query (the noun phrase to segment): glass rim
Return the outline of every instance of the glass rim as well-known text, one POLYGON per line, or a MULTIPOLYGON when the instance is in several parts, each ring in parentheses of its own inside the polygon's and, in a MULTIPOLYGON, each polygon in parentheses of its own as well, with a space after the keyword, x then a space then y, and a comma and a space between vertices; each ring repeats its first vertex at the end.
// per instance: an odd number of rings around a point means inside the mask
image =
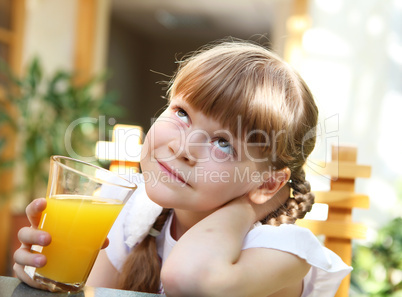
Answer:
POLYGON ((93 180, 97 181, 104 184, 107 184, 124 188, 134 190, 138 188, 137 184, 133 183, 116 173, 96 165, 77 159, 65 156, 59 155, 53 155, 50 157, 52 161, 56 162, 61 166, 66 169, 70 170, 81 175, 85 176, 90 179, 93 180), (108 174, 110 174, 122 180, 126 183, 129 185, 118 184, 117 182, 114 182, 106 180, 93 176, 92 176, 77 169, 64 164, 59 160, 62 159, 67 160, 79 163, 92 167, 108 174))

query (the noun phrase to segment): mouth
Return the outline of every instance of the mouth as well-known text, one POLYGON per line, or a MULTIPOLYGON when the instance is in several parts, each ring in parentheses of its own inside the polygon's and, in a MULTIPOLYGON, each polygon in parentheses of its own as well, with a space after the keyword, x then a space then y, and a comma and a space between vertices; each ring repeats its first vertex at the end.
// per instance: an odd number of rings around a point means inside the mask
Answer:
POLYGON ((166 163, 159 161, 157 161, 162 171, 163 172, 167 174, 173 179, 178 182, 184 185, 190 186, 185 180, 183 176, 178 172, 176 171, 166 163))

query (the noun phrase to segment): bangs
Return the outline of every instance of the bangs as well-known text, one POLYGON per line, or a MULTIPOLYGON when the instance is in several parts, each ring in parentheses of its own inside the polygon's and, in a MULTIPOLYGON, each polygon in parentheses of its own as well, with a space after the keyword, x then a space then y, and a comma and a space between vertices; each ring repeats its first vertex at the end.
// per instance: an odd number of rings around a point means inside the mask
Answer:
POLYGON ((179 97, 195 108, 218 122, 234 136, 239 139, 248 143, 256 143, 265 156, 269 154, 275 159, 279 156, 277 162, 278 168, 292 160, 303 145, 302 141, 296 140, 302 138, 311 123, 316 123, 316 116, 307 110, 316 108, 314 103, 304 102, 300 89, 308 91, 306 87, 300 84, 300 78, 292 73, 288 65, 275 55, 260 46, 226 43, 197 53, 180 63, 178 71, 172 80, 168 92, 168 98, 179 97), (306 115, 311 116, 309 120, 306 115))
POLYGON ((243 140, 246 133, 254 128, 253 122, 251 114, 250 101, 244 88, 239 87, 240 77, 235 77, 232 79, 219 80, 214 72, 202 73, 197 73, 193 71, 187 75, 183 74, 178 77, 175 82, 175 88, 171 95, 180 97, 194 108, 200 111, 209 117, 219 122, 224 128, 229 130, 234 135, 239 138, 239 134, 243 140))
POLYGON ((194 108, 202 112, 206 115, 217 121, 226 129, 238 138, 252 142, 261 141, 254 131, 265 131, 270 130, 267 102, 268 99, 265 91, 270 89, 261 85, 265 80, 266 75, 263 73, 267 67, 261 63, 260 57, 254 57, 254 62, 244 53, 236 53, 236 63, 232 63, 233 55, 226 54, 216 55, 220 59, 200 59, 200 55, 196 60, 190 60, 183 63, 180 68, 169 91, 169 98, 179 96, 194 108), (254 85, 260 85, 259 90, 249 88, 254 85), (260 80, 260 84, 256 84, 256 80, 260 80), (245 56, 242 60, 239 55, 245 56))

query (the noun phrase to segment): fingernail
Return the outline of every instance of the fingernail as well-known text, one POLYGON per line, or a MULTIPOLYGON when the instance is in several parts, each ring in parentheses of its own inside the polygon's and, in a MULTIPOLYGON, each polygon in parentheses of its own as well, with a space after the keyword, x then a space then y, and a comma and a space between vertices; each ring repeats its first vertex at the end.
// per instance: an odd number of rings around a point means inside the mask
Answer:
POLYGON ((35 201, 35 205, 34 203, 35 209, 38 209, 40 206, 40 201, 35 201))
POLYGON ((35 257, 34 261, 35 265, 35 267, 41 267, 43 265, 43 261, 41 257, 35 257))
POLYGON ((40 235, 39 238, 39 242, 41 245, 45 245, 46 240, 46 236, 44 235, 40 235))
POLYGON ((40 207, 40 206, 43 201, 41 201, 45 198, 39 198, 35 200, 35 205, 36 207, 40 207))

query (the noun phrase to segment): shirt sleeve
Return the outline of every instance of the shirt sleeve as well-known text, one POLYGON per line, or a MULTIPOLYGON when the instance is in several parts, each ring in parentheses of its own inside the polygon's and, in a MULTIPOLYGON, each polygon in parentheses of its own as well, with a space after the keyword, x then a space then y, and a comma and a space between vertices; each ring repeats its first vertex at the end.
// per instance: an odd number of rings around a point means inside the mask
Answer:
POLYGON ((305 228, 289 224, 284 224, 279 226, 261 225, 251 230, 245 238, 242 249, 257 248, 268 248, 287 252, 295 255, 304 260, 312 267, 304 279, 304 288, 302 297, 327 297, 334 296, 339 285, 343 278, 351 272, 352 268, 344 263, 339 256, 322 245, 311 231, 305 228))

